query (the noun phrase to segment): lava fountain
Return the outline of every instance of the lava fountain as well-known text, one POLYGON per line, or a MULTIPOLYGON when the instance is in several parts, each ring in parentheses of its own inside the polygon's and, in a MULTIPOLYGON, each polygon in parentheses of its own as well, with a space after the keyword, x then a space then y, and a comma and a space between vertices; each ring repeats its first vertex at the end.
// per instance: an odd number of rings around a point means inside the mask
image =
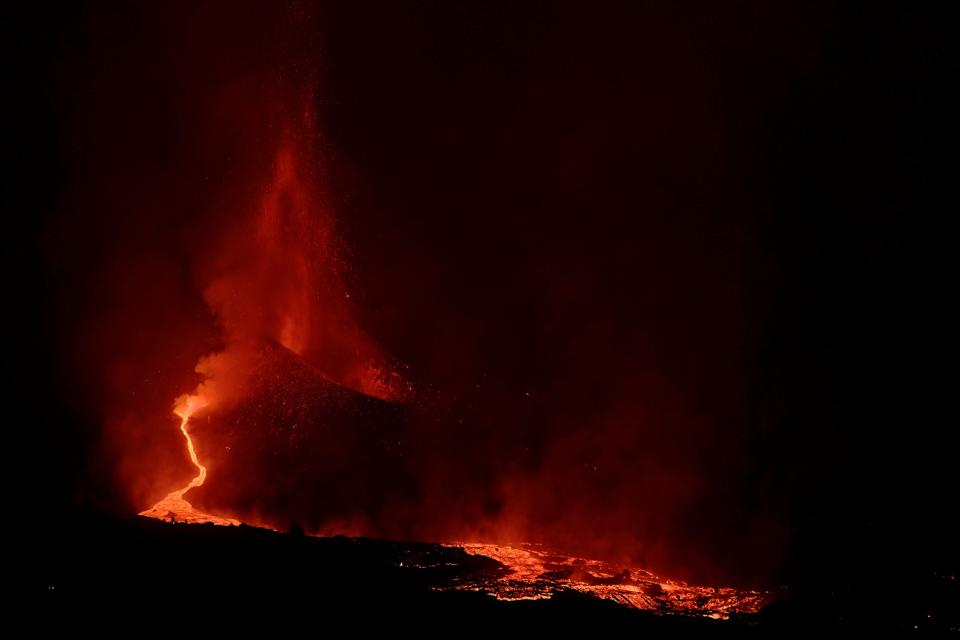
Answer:
MULTIPOLYGON (((216 320, 221 342, 218 349, 199 358, 195 370, 203 379, 192 392, 177 399, 175 408, 191 461, 197 472, 187 485, 171 492, 140 515, 168 521, 233 525, 240 521, 200 512, 184 497, 191 489, 205 485, 208 468, 200 462, 195 438, 191 436, 191 420, 201 411, 217 420, 239 406, 243 409, 275 381, 258 368, 265 355, 281 351, 335 387, 388 402, 399 401, 406 386, 374 342, 357 324, 351 299, 341 276, 346 268, 332 213, 324 198, 320 176, 321 156, 313 141, 317 138, 311 85, 300 100, 288 99, 306 105, 297 116, 284 116, 284 130, 273 142, 271 162, 251 161, 250 183, 258 187, 244 192, 229 181, 223 186, 231 199, 211 213, 209 239, 193 264, 204 300, 216 320), (221 213, 226 210, 238 212, 229 217, 221 213)), ((228 482, 247 472, 236 470, 237 452, 229 453, 231 447, 210 446, 204 459, 214 468, 225 471, 228 482)), ((246 438, 285 428, 279 415, 265 417, 246 438)), ((227 510, 247 521, 263 522, 245 506, 227 510)), ((289 396, 289 388, 280 400, 284 407, 310 403, 314 400, 289 396)), ((211 503, 223 506, 223 487, 211 503)), ((257 490, 251 499, 260 500, 265 493, 257 490)))

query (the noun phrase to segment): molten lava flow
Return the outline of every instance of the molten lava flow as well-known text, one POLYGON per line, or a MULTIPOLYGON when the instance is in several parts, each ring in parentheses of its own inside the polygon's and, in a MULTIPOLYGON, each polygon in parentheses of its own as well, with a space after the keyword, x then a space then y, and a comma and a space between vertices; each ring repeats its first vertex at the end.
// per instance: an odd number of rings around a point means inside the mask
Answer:
POLYGON ((206 467, 200 463, 191 437, 187 428, 190 418, 196 411, 205 407, 206 403, 203 399, 196 395, 182 397, 173 412, 181 418, 180 428, 186 440, 189 454, 192 462, 198 469, 198 474, 184 487, 169 494, 149 509, 142 512, 138 515, 164 520, 169 522, 200 523, 212 523, 218 525, 237 525, 241 523, 236 520, 207 514, 198 510, 183 497, 190 489, 203 485, 206 477, 206 467))
POLYGON ((527 544, 513 546, 479 543, 457 543, 467 554, 484 556, 498 561, 504 568, 500 573, 463 581, 454 588, 488 593, 501 600, 528 600, 552 598, 557 592, 573 590, 606 600, 611 600, 632 608, 674 614, 702 616, 718 619, 727 619, 733 614, 756 614, 768 600, 770 595, 756 591, 698 586, 659 577, 641 568, 616 566, 606 562, 574 557, 552 551, 540 545, 527 544))

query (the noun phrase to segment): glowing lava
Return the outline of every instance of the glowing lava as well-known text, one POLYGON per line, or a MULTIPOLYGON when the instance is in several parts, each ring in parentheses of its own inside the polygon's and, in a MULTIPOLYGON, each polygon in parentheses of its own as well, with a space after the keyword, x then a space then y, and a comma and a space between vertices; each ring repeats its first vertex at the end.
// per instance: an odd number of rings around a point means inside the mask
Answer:
POLYGON ((463 581, 453 588, 488 593, 501 600, 525 600, 548 599, 562 591, 576 591, 633 608, 667 614, 702 616, 717 619, 727 619, 732 615, 757 613, 770 598, 771 594, 756 591, 697 586, 660 577, 642 568, 617 566, 606 562, 569 556, 552 551, 541 545, 527 544, 513 546, 479 543, 456 543, 469 554, 486 556, 501 563, 505 569, 497 575, 485 575, 463 581))
POLYGON ((187 428, 191 416, 197 411, 205 407, 206 403, 202 398, 196 395, 181 397, 175 408, 174 413, 181 418, 180 429, 186 440, 191 461, 198 470, 198 474, 184 487, 169 494, 149 509, 142 512, 139 515, 172 522, 194 523, 212 523, 216 525, 240 525, 238 520, 206 514, 198 510, 184 498, 185 493, 191 489, 203 485, 206 477, 206 468, 200 463, 191 437, 187 428))

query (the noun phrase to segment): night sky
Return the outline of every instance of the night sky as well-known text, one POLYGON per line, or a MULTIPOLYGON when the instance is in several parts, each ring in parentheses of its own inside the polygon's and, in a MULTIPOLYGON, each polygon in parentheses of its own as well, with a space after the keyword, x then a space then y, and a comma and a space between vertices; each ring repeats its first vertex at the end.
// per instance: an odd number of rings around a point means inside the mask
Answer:
POLYGON ((216 345, 216 327, 199 292, 196 257, 233 218, 230 207, 254 191, 249 177, 270 162, 272 128, 282 117, 267 98, 312 82, 321 162, 315 173, 342 242, 345 284, 360 326, 408 378, 417 394, 406 406, 402 440, 409 453, 407 509, 423 522, 419 535, 451 535, 450 520, 480 532, 522 519, 524 535, 586 554, 631 556, 685 577, 767 585, 856 572, 884 563, 926 567, 956 563, 956 439, 952 416, 953 242, 946 223, 956 210, 955 21, 945 9, 922 3, 864 9, 838 3, 511 3, 509 2, 177 3, 154 7, 101 2, 34 10, 21 34, 24 91, 15 94, 17 159, 8 235, 9 270, 23 299, 9 310, 17 428, 28 437, 36 463, 27 501, 45 528, 85 511, 133 513, 144 508, 124 489, 137 445, 181 458, 176 430, 155 421, 121 446, 112 406, 162 412, 188 387, 195 360, 216 345))

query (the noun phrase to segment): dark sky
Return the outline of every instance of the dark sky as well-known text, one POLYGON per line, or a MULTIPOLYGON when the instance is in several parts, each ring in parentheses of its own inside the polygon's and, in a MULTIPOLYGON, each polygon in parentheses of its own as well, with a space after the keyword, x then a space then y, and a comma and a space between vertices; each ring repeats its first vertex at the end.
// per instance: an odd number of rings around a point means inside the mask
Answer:
MULTIPOLYGON (((16 308, 24 432, 37 435, 45 470, 34 488, 52 520, 82 508, 128 511, 101 422, 118 371, 93 334, 145 362, 172 331, 193 347, 171 351, 163 366, 188 372, 214 330, 196 288, 186 231, 267 145, 254 133, 275 114, 254 99, 263 77, 280 87, 306 79, 316 80, 323 182, 348 254, 347 282, 364 330, 400 363, 418 390, 405 436, 414 452, 419 502, 486 522, 524 513, 530 535, 594 554, 628 549, 687 575, 752 581, 858 568, 883 553, 919 563, 944 559, 953 535, 947 504, 955 490, 947 379, 951 255, 943 222, 955 208, 953 114, 952 16, 932 5, 861 11, 836 3, 503 3, 444 1, 233 6, 230 2, 135 8, 114 2, 40 10, 25 33, 26 81, 20 189, 23 230, 11 239, 25 301, 16 308)), ((165 387, 145 407, 170 398, 165 387)))

